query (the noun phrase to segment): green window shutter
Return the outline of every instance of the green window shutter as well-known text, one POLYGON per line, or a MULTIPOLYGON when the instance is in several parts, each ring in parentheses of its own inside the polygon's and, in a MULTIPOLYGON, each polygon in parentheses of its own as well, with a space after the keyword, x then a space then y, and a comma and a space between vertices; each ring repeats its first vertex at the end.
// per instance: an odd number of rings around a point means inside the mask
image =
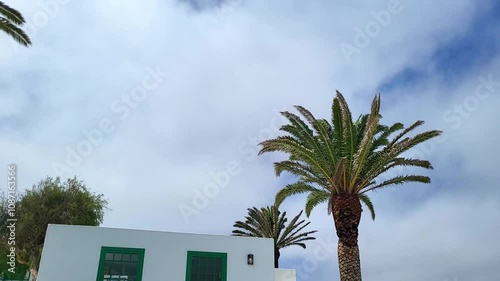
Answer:
POLYGON ((96 281, 142 281, 145 249, 130 248, 102 247, 101 251, 98 271, 96 281))
POLYGON ((186 277, 186 281, 227 281, 227 253, 201 252, 192 251, 188 251, 187 256, 186 277))

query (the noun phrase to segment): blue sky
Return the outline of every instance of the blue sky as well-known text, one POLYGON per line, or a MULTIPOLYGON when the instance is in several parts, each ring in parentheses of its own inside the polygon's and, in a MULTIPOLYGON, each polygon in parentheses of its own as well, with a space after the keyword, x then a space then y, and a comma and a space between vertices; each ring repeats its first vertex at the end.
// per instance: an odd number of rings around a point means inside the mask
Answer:
MULTIPOLYGON (((215 7, 207 0, 197 10, 185 2, 156 0, 68 2, 46 9, 42 3, 24 0, 12 4, 20 9, 27 19, 34 46, 28 49, 18 47, 6 36, 0 36, 0 62, 5 70, 0 77, 0 102, 4 105, 0 115, 0 152, 2 165, 17 163, 20 171, 19 185, 23 190, 47 176, 80 177, 92 191, 105 194, 111 205, 103 226, 217 234, 229 234, 234 221, 243 219, 248 207, 269 205, 279 189, 294 179, 288 175, 275 178, 272 162, 283 159, 283 155, 256 156, 258 140, 279 135, 277 128, 283 121, 276 112, 303 105, 319 117, 329 118, 331 102, 336 89, 344 94, 355 116, 368 111, 373 95, 381 92, 383 121, 387 123, 425 121, 422 130, 443 129, 443 138, 411 151, 410 155, 431 160, 436 170, 425 173, 433 177, 430 185, 413 184, 372 193, 377 220, 364 216, 360 226, 360 242, 363 277, 370 280, 497 280, 496 265, 500 264, 500 250, 496 235, 500 229, 500 195, 497 162, 500 128, 497 124, 500 87, 500 5, 494 1, 450 0, 446 1, 400 1, 394 13, 389 11, 390 1, 235 1, 215 7), (206 192, 215 186, 219 190, 207 199, 206 192), (388 13, 390 18, 378 22, 376 18, 388 13), (359 44, 358 36, 365 36, 365 44, 359 44)), ((326 205, 313 210, 310 228, 318 229, 317 240, 309 243, 307 249, 283 249, 281 264, 302 272, 298 280, 338 280, 336 252, 320 260, 315 253, 336 242, 332 217, 326 215, 326 205)), ((304 208, 303 196, 284 201, 283 208, 291 215, 304 208)))
POLYGON ((431 56, 424 62, 416 67, 410 67, 399 72, 378 87, 381 92, 389 91, 394 87, 402 87, 400 86, 414 87, 426 80, 429 75, 440 75, 445 82, 451 82, 461 78, 470 74, 471 68, 476 68, 488 63, 491 58, 498 52, 497 27, 500 22, 500 3, 494 1, 485 5, 480 14, 475 17, 470 25, 466 28, 462 34, 459 34, 449 42, 437 48, 431 56), (432 73, 426 72, 422 64, 431 64, 433 69, 432 73))

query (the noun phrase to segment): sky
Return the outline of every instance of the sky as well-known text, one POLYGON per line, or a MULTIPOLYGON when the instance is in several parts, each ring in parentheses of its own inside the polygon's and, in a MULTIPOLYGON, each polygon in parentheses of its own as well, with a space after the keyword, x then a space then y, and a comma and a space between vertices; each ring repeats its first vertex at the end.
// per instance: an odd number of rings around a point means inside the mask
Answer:
MULTIPOLYGON (((445 133, 440 137, 416 148, 408 154, 430 160, 435 168, 431 171, 416 171, 432 177, 432 184, 409 184, 370 193, 377 216, 374 222, 365 211, 361 222, 359 240, 363 278, 369 280, 489 281, 498 279, 496 268, 500 262, 500 197, 498 165, 500 130, 497 111, 500 105, 500 4, 495 0, 392 1, 298 1, 235 0, 217 3, 211 0, 175 1, 171 0, 89 1, 56 0, 34 1, 22 0, 7 4, 18 8, 27 19, 26 30, 34 43, 30 49, 16 45, 7 35, 0 36, 0 105, 0 163, 4 167, 13 162, 19 166, 19 193, 48 176, 65 178, 77 176, 95 193, 104 194, 111 204, 102 226, 111 227, 211 234, 230 234, 234 221, 243 219, 249 207, 272 205, 276 191, 295 179, 288 175, 275 177, 272 163, 286 158, 282 153, 257 156, 259 142, 280 135, 278 128, 285 123, 279 111, 294 111, 293 105, 302 105, 319 117, 329 118, 331 101, 337 89, 346 97, 354 116, 368 112, 374 95, 381 93, 383 123, 426 121, 419 131, 439 129, 445 133)), ((281 252, 280 267, 297 269, 297 280, 338 280, 335 229, 325 205, 320 205, 311 213, 309 229, 319 230, 316 241, 309 241, 306 249, 288 247, 281 252)), ((304 207, 305 197, 298 196, 286 199, 281 208, 292 216, 304 207)))

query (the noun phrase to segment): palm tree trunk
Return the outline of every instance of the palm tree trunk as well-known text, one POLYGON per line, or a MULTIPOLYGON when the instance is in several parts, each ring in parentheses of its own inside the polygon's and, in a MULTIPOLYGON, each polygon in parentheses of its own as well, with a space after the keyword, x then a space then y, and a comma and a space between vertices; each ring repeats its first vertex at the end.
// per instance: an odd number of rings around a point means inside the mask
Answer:
POLYGON ((275 268, 278 268, 279 266, 279 262, 280 252, 278 248, 276 246, 275 249, 275 253, 274 257, 275 263, 275 268))
POLYGON ((342 195, 337 195, 331 199, 333 215, 337 235, 339 239, 338 246, 338 257, 340 277, 340 281, 361 281, 361 274, 360 257, 358 245, 358 228, 362 211, 361 204, 357 195, 344 194, 342 195))

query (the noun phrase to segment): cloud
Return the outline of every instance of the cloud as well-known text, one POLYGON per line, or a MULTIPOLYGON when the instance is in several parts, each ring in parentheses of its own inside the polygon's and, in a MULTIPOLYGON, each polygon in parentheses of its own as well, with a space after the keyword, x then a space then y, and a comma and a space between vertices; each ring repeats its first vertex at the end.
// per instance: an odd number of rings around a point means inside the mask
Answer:
MULTIPOLYGON (((348 61, 339 46, 343 43, 353 44, 357 28, 364 30, 381 10, 386 10, 391 1, 276 1, 244 1, 221 12, 224 6, 193 9, 180 1, 81 2, 68 1, 42 26, 38 25, 32 49, 14 48, 6 36, 0 36, 0 59, 4 70, 0 78, 0 100, 4 106, 0 119, 2 165, 18 163, 20 188, 28 188, 46 175, 57 176, 52 163, 65 161, 68 146, 73 147, 86 138, 85 131, 98 128, 102 118, 110 118, 115 126, 68 176, 77 175, 95 192, 104 193, 110 201, 112 210, 105 218, 105 226, 173 231, 228 234, 234 221, 243 218, 248 207, 271 204, 275 194, 291 178, 274 176, 272 163, 284 155, 268 155, 256 157, 258 141, 277 135, 276 129, 282 122, 277 111, 292 110, 295 104, 303 105, 319 117, 329 118, 331 100, 336 89, 344 93, 355 115, 366 112, 374 95, 381 90, 383 119, 385 123, 427 121, 423 129, 442 128, 445 139, 414 151, 432 161, 435 170, 428 173, 434 181, 429 185, 412 185, 384 190, 371 194, 378 215, 375 223, 363 216, 360 240, 364 277, 373 280, 494 280, 496 274, 492 268, 500 259, 494 233, 500 229, 494 218, 500 215, 498 183, 500 179, 496 170, 496 140, 500 137, 495 110, 500 104, 497 85, 484 100, 475 95, 479 77, 500 81, 498 39, 491 39, 491 57, 470 64, 455 75, 445 72, 448 60, 435 60, 435 54, 454 48, 458 39, 466 40, 478 20, 489 15, 493 2, 455 1, 400 1, 401 11, 348 61), (137 85, 142 85, 147 69, 157 67, 169 75, 123 119, 110 107, 114 101, 130 94, 137 85), (193 200, 216 183, 219 191, 186 222, 179 208, 183 204, 193 206, 193 200), (237 163, 240 172, 230 175, 227 185, 216 182, 213 175, 227 172, 228 163, 237 163), (465 116, 456 110, 456 105, 466 109, 465 116)), ((307 250, 287 248, 282 255, 282 265, 304 270, 303 262, 313 258, 319 242, 310 242, 307 250)), ((307 272, 308 280, 319 280, 338 276, 335 252, 307 272)), ((311 225, 324 240, 334 233, 332 218, 326 215, 326 204, 313 211, 311 225)), ((44 10, 39 2, 21 1, 18 6, 29 21, 44 10)), ((292 215, 304 207, 301 196, 285 201, 284 207, 292 215)), ((465 48, 456 56, 468 56, 465 48)))

